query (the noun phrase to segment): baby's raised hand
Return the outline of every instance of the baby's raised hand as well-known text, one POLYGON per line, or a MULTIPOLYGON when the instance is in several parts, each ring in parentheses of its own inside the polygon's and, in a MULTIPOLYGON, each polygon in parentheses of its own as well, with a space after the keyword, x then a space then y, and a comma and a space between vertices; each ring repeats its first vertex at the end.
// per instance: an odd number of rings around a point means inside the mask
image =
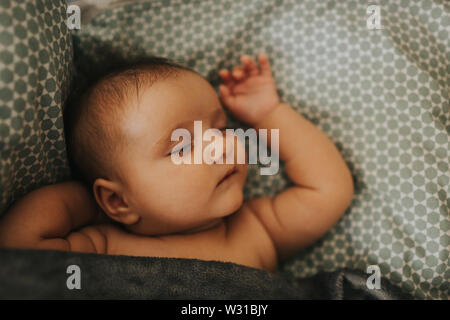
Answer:
POLYGON ((269 61, 265 54, 260 53, 258 56, 260 66, 260 70, 251 57, 245 54, 241 58, 242 65, 234 67, 231 73, 225 69, 220 70, 219 74, 223 82, 219 87, 221 98, 224 104, 237 119, 253 126, 259 122, 280 104, 269 61))

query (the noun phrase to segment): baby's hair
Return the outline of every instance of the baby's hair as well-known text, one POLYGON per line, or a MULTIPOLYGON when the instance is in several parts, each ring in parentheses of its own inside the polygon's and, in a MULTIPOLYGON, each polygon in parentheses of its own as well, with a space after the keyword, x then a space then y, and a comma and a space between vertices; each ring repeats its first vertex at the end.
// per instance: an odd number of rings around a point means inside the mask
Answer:
POLYGON ((66 102, 63 117, 68 160, 72 173, 72 178, 79 180, 91 189, 93 184, 97 178, 116 179, 123 180, 119 169, 113 158, 120 153, 126 144, 126 138, 121 129, 121 120, 126 111, 130 109, 133 99, 139 100, 141 88, 150 88, 154 83, 171 77, 176 77, 181 71, 197 72, 166 58, 153 56, 125 61, 114 61, 113 66, 101 69, 97 73, 93 73, 73 87, 66 102))

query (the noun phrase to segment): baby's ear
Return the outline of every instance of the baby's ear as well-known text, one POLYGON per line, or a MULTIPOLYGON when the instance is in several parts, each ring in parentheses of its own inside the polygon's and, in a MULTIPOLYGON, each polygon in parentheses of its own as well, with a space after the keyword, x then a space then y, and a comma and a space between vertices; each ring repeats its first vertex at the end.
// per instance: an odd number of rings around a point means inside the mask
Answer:
POLYGON ((123 195, 122 189, 118 183, 108 180, 101 178, 95 180, 93 186, 93 190, 94 196, 98 204, 109 217, 114 220, 123 224, 128 225, 136 224, 139 220, 139 215, 134 212, 131 209, 123 195))

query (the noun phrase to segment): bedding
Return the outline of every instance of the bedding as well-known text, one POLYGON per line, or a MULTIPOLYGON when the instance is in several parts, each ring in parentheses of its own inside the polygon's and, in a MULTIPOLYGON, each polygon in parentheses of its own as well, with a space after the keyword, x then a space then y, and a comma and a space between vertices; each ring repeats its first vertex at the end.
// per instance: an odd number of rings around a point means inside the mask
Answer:
POLYGON ((344 269, 331 272, 322 272, 306 279, 287 279, 279 275, 273 275, 264 271, 232 263, 191 259, 161 258, 149 258, 103 255, 45 250, 22 250, 0 249, 0 258, 10 263, 0 263, 0 299, 178 299, 201 300, 246 299, 254 300, 330 299, 338 300, 361 299, 371 300, 394 299, 410 299, 411 297, 382 278, 379 290, 370 290, 366 285, 367 276, 364 272, 344 269), (70 286, 77 283, 70 278, 74 273, 70 266, 76 266, 80 272, 78 288, 70 286), (72 289, 68 289, 67 283, 72 289))
POLYGON ((65 24, 66 6, 64 0, 51 0, 21 1, 1 0, 0 5, 0 214, 4 212, 9 205, 22 196, 40 186, 64 180, 70 177, 67 160, 63 130, 62 107, 67 95, 73 70, 73 56, 71 35, 65 24))
MULTIPOLYGON (((370 265, 378 265, 383 277, 417 299, 449 299, 449 259, 450 236, 449 197, 449 139, 450 7, 444 0, 405 1, 385 0, 373 1, 380 13, 380 29, 368 28, 374 11, 368 11, 367 1, 222 0, 208 1, 142 1, 116 5, 101 12, 70 34, 63 24, 64 1, 30 1, 18 2, 2 0, 0 6, 0 127, 1 210, 5 210, 15 199, 39 186, 69 178, 62 134, 62 108, 71 78, 84 79, 99 64, 113 63, 116 56, 158 55, 167 57, 194 69, 207 78, 216 89, 219 83, 218 70, 238 64, 240 55, 266 52, 269 56, 280 97, 320 128, 332 139, 342 154, 353 174, 356 194, 352 204, 338 224, 319 242, 280 265, 280 275, 296 281, 320 273, 350 268, 365 272, 370 265), (74 71, 72 65, 71 36, 73 39, 74 71)), ((246 198, 264 195, 274 195, 290 185, 281 162, 279 174, 272 176, 261 176, 257 165, 250 166, 244 193, 246 198)), ((231 126, 246 127, 230 118, 231 126)))

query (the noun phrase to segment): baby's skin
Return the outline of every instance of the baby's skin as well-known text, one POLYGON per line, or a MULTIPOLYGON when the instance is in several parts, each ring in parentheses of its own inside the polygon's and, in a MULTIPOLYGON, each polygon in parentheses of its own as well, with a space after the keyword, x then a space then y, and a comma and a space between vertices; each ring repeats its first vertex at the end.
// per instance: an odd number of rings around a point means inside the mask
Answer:
MULTIPOLYGON (((117 165, 126 177, 123 182, 97 178, 91 191, 78 182, 72 181, 42 187, 19 199, 0 220, 0 247, 64 250, 117 255, 188 258, 231 262, 276 273, 278 263, 317 241, 339 220, 352 201, 354 190, 352 177, 349 170, 334 144, 325 134, 287 104, 280 101, 269 61, 265 54, 259 54, 256 62, 248 54, 241 57, 241 63, 230 71, 223 69, 218 72, 223 84, 219 85, 220 99, 212 86, 200 75, 190 72, 158 82, 143 93, 139 101, 130 101, 138 106, 123 120, 123 129, 130 138, 128 151, 116 156, 117 165), (284 163, 286 172, 294 185, 273 197, 264 196, 243 201, 243 189, 247 174, 247 164, 174 164, 170 155, 176 142, 171 141, 171 131, 180 127, 192 130, 195 120, 202 120, 202 131, 211 128, 224 129, 226 125, 226 114, 222 104, 239 120, 256 129, 267 129, 269 145, 271 129, 279 129, 279 157, 284 163), (229 170, 235 170, 229 178, 221 182, 229 170)), ((224 143, 224 157, 232 146, 224 143)), ((235 136, 234 148, 242 147, 235 136)))

